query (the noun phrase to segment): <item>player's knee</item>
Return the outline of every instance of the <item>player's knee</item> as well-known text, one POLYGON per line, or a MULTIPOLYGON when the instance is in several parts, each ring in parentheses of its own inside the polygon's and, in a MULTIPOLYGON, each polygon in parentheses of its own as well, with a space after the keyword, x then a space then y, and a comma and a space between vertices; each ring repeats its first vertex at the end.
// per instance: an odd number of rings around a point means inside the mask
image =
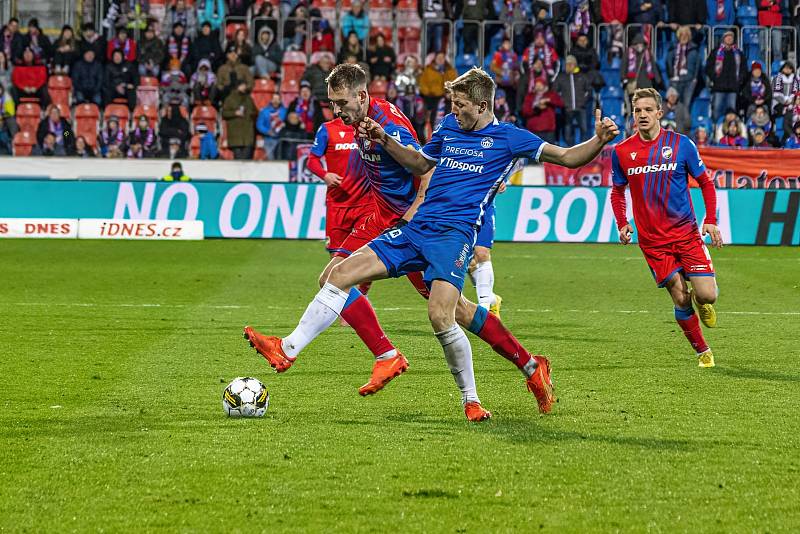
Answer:
POLYGON ((433 328, 434 332, 441 332, 449 328, 454 322, 454 318, 452 313, 438 306, 429 306, 428 313, 431 324, 433 328))
POLYGON ((491 250, 487 248, 483 247, 475 247, 474 252, 474 259, 476 263, 482 263, 491 260, 491 250))
POLYGON ((673 290, 672 293, 672 297, 675 304, 677 306, 684 309, 691 307, 691 300, 690 293, 685 290, 673 290))
POLYGON ((695 297, 698 303, 702 305, 709 304, 714 304, 717 299, 717 293, 716 288, 706 289, 699 290, 695 288, 695 297))

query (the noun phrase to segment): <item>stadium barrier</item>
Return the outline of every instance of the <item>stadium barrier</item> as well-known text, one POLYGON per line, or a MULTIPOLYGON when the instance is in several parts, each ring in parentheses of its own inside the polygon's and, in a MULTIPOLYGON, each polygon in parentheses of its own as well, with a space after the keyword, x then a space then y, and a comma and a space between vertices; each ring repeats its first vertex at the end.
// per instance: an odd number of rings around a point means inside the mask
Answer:
POLYGON ((204 226, 202 220, 146 220, 112 219, 16 218, 2 218, 0 222, 0 238, 46 238, 69 239, 108 239, 141 240, 204 240, 204 226))
MULTIPOLYGON (((28 180, 0 180, 0 218, 88 218, 134 220, 203 221, 205 237, 249 238, 324 239, 326 187, 319 184, 192 182, 188 183, 28 180)), ((610 189, 603 187, 509 187, 507 191, 497 197, 496 236, 498 241, 614 243, 619 239, 610 202, 610 189)), ((718 217, 724 240, 728 244, 761 245, 800 245, 800 191, 743 189, 720 189, 718 193, 718 217)), ((693 189, 692 198, 699 220, 704 217, 702 197, 699 190, 693 189)))

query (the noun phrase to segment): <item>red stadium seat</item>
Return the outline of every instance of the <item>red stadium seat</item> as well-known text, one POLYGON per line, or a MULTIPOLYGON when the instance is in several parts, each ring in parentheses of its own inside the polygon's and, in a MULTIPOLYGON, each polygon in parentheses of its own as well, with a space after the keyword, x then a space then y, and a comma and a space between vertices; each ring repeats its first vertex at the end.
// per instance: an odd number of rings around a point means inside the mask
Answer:
POLYGON ((254 153, 253 158, 254 161, 263 161, 267 160, 267 155, 264 149, 264 140, 262 135, 256 135, 256 141, 254 153))
POLYGON ((158 109, 156 106, 146 105, 138 105, 134 110, 133 116, 135 121, 138 121, 138 117, 145 115, 148 119, 149 125, 153 128, 157 128, 158 120, 158 109))
POLYGON ((281 70, 281 78, 283 82, 294 80, 299 82, 307 66, 307 59, 305 53, 297 51, 287 51, 284 55, 281 70))
POLYGON ((198 159, 200 154, 201 134, 196 134, 191 137, 189 152, 190 152, 190 157, 194 159, 198 159))
POLYGON ((398 29, 406 27, 413 27, 420 28, 422 24, 416 7, 412 9, 402 9, 398 8, 396 11, 396 20, 398 29))
POLYGON ((118 119, 120 128, 127 131, 130 121, 130 112, 127 105, 115 103, 107 105, 104 111, 103 118, 104 122, 107 122, 109 118, 113 116, 118 119))
POLYGON ((399 0, 396 9, 401 10, 412 10, 417 12, 417 0, 399 0))
POLYGON ((215 108, 211 106, 201 105, 202 106, 197 106, 192 110, 191 117, 191 121, 193 128, 198 124, 202 123, 206 125, 210 133, 217 133, 217 112, 215 108))
POLYGON ((268 105, 275 91, 275 82, 269 78, 257 78, 255 81, 252 96, 257 109, 262 109, 268 105))
POLYGON ((16 119, 18 127, 22 131, 30 132, 35 134, 41 119, 41 109, 38 103, 21 103, 16 109, 16 119))
POLYGON ((385 99, 387 91, 387 85, 386 81, 382 80, 373 80, 369 86, 369 95, 377 98, 385 99))
POLYGON ((398 53, 406 53, 419 54, 420 50, 420 34, 421 32, 419 27, 409 26, 411 27, 398 27, 398 40, 399 42, 398 53))
POLYGON ((48 80, 48 93, 51 99, 51 102, 60 106, 62 104, 69 107, 71 99, 72 85, 71 79, 67 76, 63 75, 51 75, 48 80))
POLYGON ((299 82, 296 80, 287 80, 281 83, 281 93, 282 103, 287 107, 299 94, 299 82))
POLYGON ((387 43, 390 47, 393 40, 393 28, 390 26, 372 26, 369 33, 370 39, 374 41, 374 38, 379 34, 383 35, 387 43))
POLYGON ((20 131, 14 136, 13 143, 13 152, 14 156, 30 156, 33 148, 36 144, 36 137, 35 133, 24 131, 20 131))
POLYGON ((83 136, 89 146, 95 147, 97 143, 97 135, 100 113, 98 108, 95 104, 84 103, 75 107, 75 133, 76 137, 83 136))
POLYGON ((232 17, 226 20, 225 31, 225 36, 226 42, 232 41, 235 35, 238 30, 243 29, 249 34, 248 26, 246 20, 236 17, 232 17))
POLYGON ((391 26, 393 19, 393 11, 390 6, 388 7, 379 7, 371 4, 369 9, 368 16, 371 25, 376 26, 391 26))

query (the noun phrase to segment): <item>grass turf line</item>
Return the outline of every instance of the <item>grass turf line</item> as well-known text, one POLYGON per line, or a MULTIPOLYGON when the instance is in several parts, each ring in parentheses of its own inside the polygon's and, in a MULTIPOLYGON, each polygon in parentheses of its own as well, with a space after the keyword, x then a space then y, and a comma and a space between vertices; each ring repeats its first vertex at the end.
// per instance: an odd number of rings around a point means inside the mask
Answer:
POLYGON ((338 531, 347 532, 393 531, 782 531, 800 527, 800 417, 797 317, 729 314, 725 311, 800 312, 797 249, 732 247, 713 252, 721 291, 719 328, 705 332, 717 358, 717 369, 700 370, 674 320, 666 291, 656 289, 637 248, 619 246, 500 244, 495 248, 496 291, 504 297, 504 319, 528 348, 551 356, 559 401, 552 416, 540 417, 518 371, 472 335, 479 394, 496 418, 480 426, 465 422, 458 394, 427 321, 424 304, 405 280, 376 282, 370 295, 388 334, 411 360, 410 371, 373 398, 360 398, 356 389, 367 380, 372 360, 352 330, 335 326, 313 343, 286 375, 275 375, 240 337, 244 323, 281 336, 289 332, 315 292, 316 277, 327 259, 319 242, 225 241, 186 243, 30 241, 4 241, 0 269, 4 281, 0 295, 0 385, 0 530, 338 531), (271 407, 263 420, 232 420, 223 416, 219 398, 226 382, 239 375, 257 376, 271 389, 271 407))

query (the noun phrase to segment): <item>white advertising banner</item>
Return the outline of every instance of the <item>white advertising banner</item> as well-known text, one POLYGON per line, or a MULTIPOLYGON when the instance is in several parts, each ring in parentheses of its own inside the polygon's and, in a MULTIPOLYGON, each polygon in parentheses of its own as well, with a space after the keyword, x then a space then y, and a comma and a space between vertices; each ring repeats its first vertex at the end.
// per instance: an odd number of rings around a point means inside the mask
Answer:
POLYGON ((119 219, 81 219, 77 238, 84 239, 111 239, 144 240, 202 240, 204 236, 203 222, 199 220, 141 220, 119 219))
POLYGON ((27 218, 0 218, 0 238, 62 238, 73 239, 77 238, 79 222, 77 219, 27 218))

